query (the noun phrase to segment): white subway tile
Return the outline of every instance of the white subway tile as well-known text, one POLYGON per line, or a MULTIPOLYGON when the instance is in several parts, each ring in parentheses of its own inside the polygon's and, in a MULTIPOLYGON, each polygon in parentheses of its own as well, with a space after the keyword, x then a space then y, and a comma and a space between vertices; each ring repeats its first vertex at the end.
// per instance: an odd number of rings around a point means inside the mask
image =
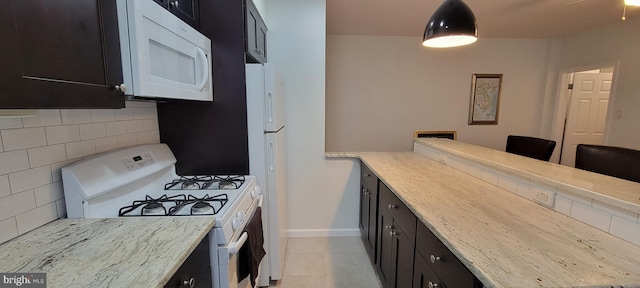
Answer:
POLYGON ((154 130, 149 132, 152 134, 152 143, 159 143, 160 141, 160 135, 159 130, 154 130))
POLYGON ((511 177, 506 175, 499 175, 498 180, 497 186, 513 193, 517 193, 518 181, 511 177))
POLYGON ((113 109, 91 109, 91 114, 92 122, 106 122, 115 121, 115 110, 113 109))
POLYGON ((611 225, 610 233, 615 236, 621 238, 634 244, 640 246, 640 223, 632 222, 622 218, 614 215, 612 220, 611 225))
POLYGON ((23 234, 27 232, 32 230, 57 219, 57 208, 55 203, 51 203, 46 205, 45 205, 18 215, 16 217, 16 221, 18 229, 19 234, 23 234))
POLYGON ((482 169, 482 180, 495 186, 497 186, 498 180, 498 175, 490 170, 484 169, 482 169))
POLYGON ((91 124, 83 124, 79 125, 80 133, 80 139, 82 140, 86 140, 98 138, 105 137, 107 136, 105 123, 93 123, 91 124))
POLYGON ((4 150, 3 144, 2 143, 2 136, 0 132, 0 152, 3 152, 4 150))
POLYGON ((55 202, 56 203, 58 218, 62 218, 67 216, 66 213, 66 206, 64 198, 55 202))
POLYGON ((67 152, 67 159, 74 159, 91 155, 96 154, 96 149, 94 140, 87 140, 85 141, 73 142, 65 144, 67 152))
POLYGON ((36 204, 38 207, 64 198, 63 186, 61 181, 59 181, 39 187, 34 189, 36 204))
POLYGON ((556 194, 569 199, 583 204, 588 206, 592 206, 593 199, 578 195, 568 192, 561 190, 559 190, 556 194))
POLYGON ((447 158, 447 165, 451 167, 460 171, 468 174, 469 166, 466 162, 456 157, 451 156, 447 158))
POLYGON ((57 163, 51 165, 52 175, 52 182, 62 181, 61 171, 62 166, 63 167, 71 164, 77 162, 77 160, 68 160, 70 161, 66 161, 57 163))
POLYGON ((132 146, 137 144, 137 135, 135 134, 124 134, 126 135, 122 135, 118 136, 118 146, 121 148, 132 146))
POLYGON ((519 182, 518 185, 516 192, 517 194, 518 195, 524 198, 534 201, 535 197, 535 191, 533 186, 525 183, 519 182))
POLYGON ((117 121, 129 120, 133 120, 134 118, 134 108, 132 108, 126 107, 128 108, 119 109, 114 111, 115 113, 115 117, 117 121))
POLYGON ((67 126, 58 126, 46 127, 46 133, 47 141, 48 145, 51 145, 72 142, 81 140, 80 139, 79 125, 69 125, 67 126))
POLYGON ((607 232, 609 231, 612 219, 612 215, 602 211, 594 208, 575 201, 573 201, 570 216, 573 218, 604 231, 607 232))
POLYGON ((74 124, 78 124, 91 123, 91 111, 88 109, 62 109, 61 112, 62 124, 65 125, 74 124))
POLYGON ((28 149, 29 159, 30 163, 30 167, 37 167, 51 164, 67 160, 66 148, 64 144, 57 144, 59 145, 54 145, 35 148, 28 149))
POLYGON ((0 244, 5 242, 18 236, 18 233, 16 221, 15 217, 13 217, 0 221, 0 244))
POLYGON ((146 131, 148 132, 141 132, 136 134, 137 141, 135 142, 138 144, 144 144, 153 143, 153 133, 150 131, 146 131))
POLYGON ((56 109, 42 109, 38 111, 37 117, 28 117, 22 118, 23 123, 23 127, 35 127, 48 126, 61 125, 61 119, 60 110, 56 109))
POLYGON ((111 136, 113 137, 108 137, 95 139, 96 153, 100 153, 119 148, 118 147, 118 137, 116 136, 111 136))
POLYGON ((134 110, 134 119, 147 119, 155 117, 153 115, 156 113, 155 109, 143 107, 135 107, 134 110))
POLYGON ((17 150, 19 151, 4 152, 0 153, 0 175, 14 172, 24 170, 29 168, 29 160, 27 150, 17 150))
POLYGON ((7 151, 30 148, 34 147, 38 147, 47 145, 45 130, 43 127, 35 127, 37 128, 32 128, 10 129, 1 131, 4 150, 7 151))
POLYGON ((482 179, 482 170, 480 167, 473 165, 469 164, 468 174, 476 178, 481 179, 482 179))
POLYGON ((36 208, 35 199, 34 195, 33 190, 29 190, 24 192, 5 197, 0 199, 0 220, 15 216, 19 214, 27 211, 36 208))
POLYGON ((9 179, 11 190, 13 194, 21 192, 30 189, 52 183, 52 178, 50 166, 43 166, 41 167, 35 168, 9 174, 9 179))
POLYGON ((126 121, 118 121, 114 122, 110 122, 106 123, 106 128, 107 136, 116 136, 120 135, 127 134, 127 126, 126 121))
POLYGON ((610 214, 629 220, 629 221, 638 222, 639 214, 630 212, 626 210, 612 206, 608 204, 600 202, 596 200, 593 200, 592 207, 603 211, 610 214))
POLYGON ((0 175, 0 198, 5 197, 11 195, 10 185, 9 184, 8 175, 0 175))
POLYGON ((127 128, 127 132, 130 133, 135 133, 144 131, 143 124, 143 120, 132 120, 126 122, 127 128))
POLYGON ((0 129, 6 129, 23 128, 22 123, 22 119, 20 118, 0 118, 0 129))
POLYGON ((571 212, 571 209, 573 201, 567 198, 557 195, 556 194, 554 206, 554 210, 563 214, 570 216, 571 212))
POLYGON ((143 127, 144 131, 148 131, 159 130, 158 121, 158 120, 154 118, 152 119, 147 119, 143 120, 143 127))

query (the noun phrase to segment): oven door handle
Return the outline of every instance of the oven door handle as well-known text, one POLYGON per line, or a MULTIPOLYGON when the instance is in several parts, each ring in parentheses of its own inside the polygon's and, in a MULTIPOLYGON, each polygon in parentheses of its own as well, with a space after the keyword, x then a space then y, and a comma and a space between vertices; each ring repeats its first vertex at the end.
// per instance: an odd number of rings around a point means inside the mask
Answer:
POLYGON ((238 253, 239 249, 243 246, 246 241, 248 237, 248 236, 247 232, 243 232, 242 234, 237 241, 233 242, 230 243, 227 247, 230 256, 238 253))

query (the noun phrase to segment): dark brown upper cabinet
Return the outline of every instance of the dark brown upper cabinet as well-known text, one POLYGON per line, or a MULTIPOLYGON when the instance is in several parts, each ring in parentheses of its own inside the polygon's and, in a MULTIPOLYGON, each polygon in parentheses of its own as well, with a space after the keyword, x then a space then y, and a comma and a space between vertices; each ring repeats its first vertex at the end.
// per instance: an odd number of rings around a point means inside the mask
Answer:
POLYGON ((245 15, 246 19, 246 30, 245 34, 246 40, 246 60, 250 63, 267 63, 267 28, 255 5, 252 0, 246 0, 246 11, 245 15))
POLYGON ((0 5, 0 63, 0 108, 124 108, 124 93, 115 88, 122 83, 122 72, 115 0, 12 0, 0 5))
POLYGON ((200 25, 199 16, 199 0, 153 0, 159 4, 186 23, 194 28, 194 29, 199 30, 200 25))

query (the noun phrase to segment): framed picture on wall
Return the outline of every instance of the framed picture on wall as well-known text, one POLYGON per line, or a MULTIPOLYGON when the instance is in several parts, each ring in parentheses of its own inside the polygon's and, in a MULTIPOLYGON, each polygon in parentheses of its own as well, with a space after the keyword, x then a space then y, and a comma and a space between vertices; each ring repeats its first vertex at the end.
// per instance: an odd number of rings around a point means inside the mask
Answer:
POLYGON ((498 125, 499 107, 499 103, 501 90, 502 78, 503 74, 473 74, 472 78, 468 125, 498 125))

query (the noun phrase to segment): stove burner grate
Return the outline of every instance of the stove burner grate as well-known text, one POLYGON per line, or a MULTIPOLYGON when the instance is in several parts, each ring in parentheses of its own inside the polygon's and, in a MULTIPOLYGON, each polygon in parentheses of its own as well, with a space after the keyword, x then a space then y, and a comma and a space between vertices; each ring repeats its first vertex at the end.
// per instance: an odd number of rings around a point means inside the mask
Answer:
POLYGON ((245 177, 243 175, 231 176, 190 176, 192 177, 181 176, 179 179, 175 179, 170 182, 165 184, 164 190, 178 189, 185 190, 193 189, 210 190, 234 190, 240 188, 245 181, 245 177))
POLYGON ((170 215, 167 211, 163 204, 164 203, 174 203, 188 200, 184 194, 174 195, 169 197, 166 194, 156 199, 149 196, 145 196, 145 200, 139 200, 133 201, 132 205, 125 206, 119 209, 119 216, 149 216, 170 215), (144 206, 141 210, 140 215, 129 215, 129 213, 135 210, 144 205, 144 206))
POLYGON ((180 201, 174 206, 169 209, 168 215, 177 215, 178 212, 186 206, 193 204, 191 207, 190 215, 213 215, 217 214, 228 201, 228 194, 221 194, 214 196, 209 196, 207 193, 204 197, 198 198, 192 195, 188 195, 188 199, 185 201, 180 201))

